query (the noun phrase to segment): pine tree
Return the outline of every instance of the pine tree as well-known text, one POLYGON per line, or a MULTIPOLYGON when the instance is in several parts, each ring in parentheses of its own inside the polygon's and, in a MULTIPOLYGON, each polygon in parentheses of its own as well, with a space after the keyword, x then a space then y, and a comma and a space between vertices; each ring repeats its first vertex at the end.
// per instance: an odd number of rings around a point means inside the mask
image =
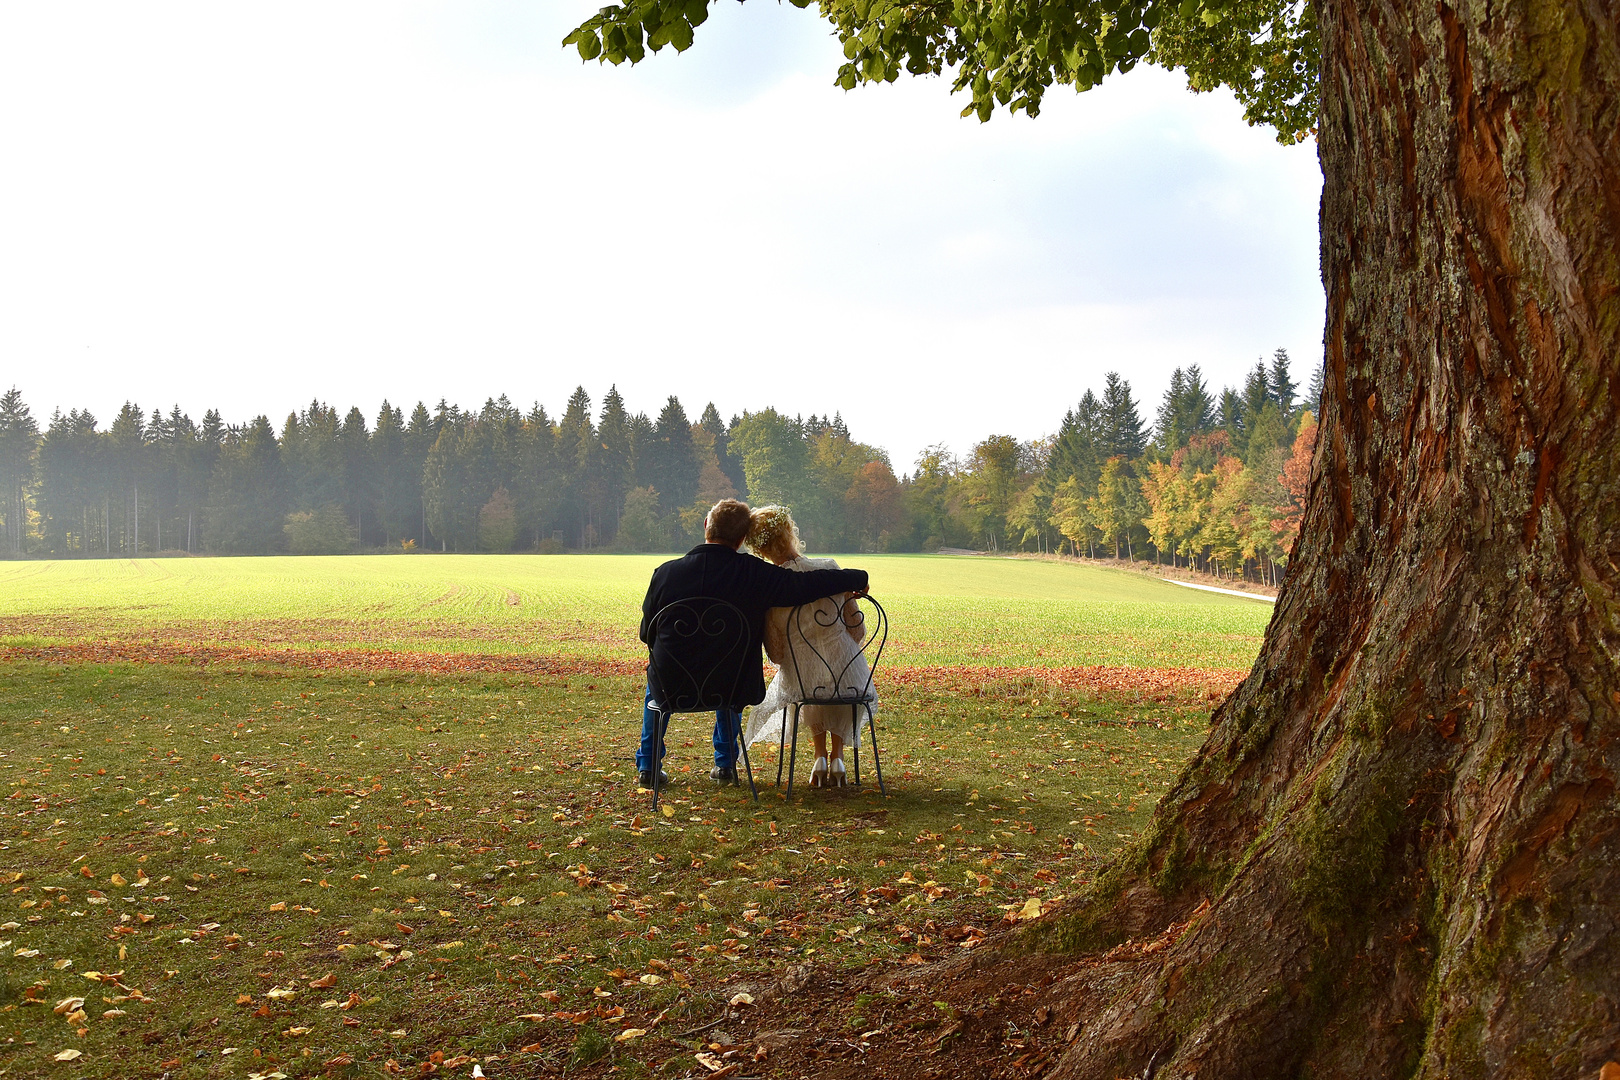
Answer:
POLYGON ((632 480, 632 456, 628 427, 629 417, 621 395, 613 384, 604 397, 598 418, 596 452, 596 480, 594 514, 600 531, 599 542, 611 542, 611 534, 616 531, 625 494, 630 489, 632 480))
POLYGON ((302 413, 290 414, 283 425, 281 443, 282 459, 290 481, 294 504, 293 509, 312 512, 330 505, 345 506, 345 456, 341 436, 341 422, 335 409, 313 399, 302 413))
POLYGON ((1052 490, 1071 477, 1077 477, 1083 489, 1095 486, 1100 467, 1099 445, 1107 442, 1103 405, 1088 388, 1076 408, 1067 410, 1054 441, 1046 472, 1052 490))
POLYGON ((438 425, 422 401, 418 401, 404 431, 400 489, 402 500, 400 506, 401 518, 409 523, 401 531, 402 538, 416 539, 424 550, 434 541, 427 529, 425 503, 421 494, 426 458, 438 436, 438 425))
POLYGON ((266 416, 260 415, 242 430, 231 433, 222 446, 210 486, 210 500, 204 524, 204 541, 211 550, 228 554, 266 554, 284 546, 284 519, 291 506, 291 487, 273 427, 266 416))
POLYGON ((26 545, 29 494, 33 484, 34 461, 39 439, 38 427, 16 386, 0 397, 0 484, 4 491, 3 519, 7 547, 14 553, 22 553, 26 545))
POLYGON ((627 428, 631 459, 632 488, 644 488, 655 486, 658 467, 658 456, 653 421, 644 413, 638 413, 630 418, 627 428))
POLYGON ((678 398, 671 395, 654 425, 655 457, 656 465, 653 485, 658 491, 661 512, 668 514, 683 509, 696 498, 700 467, 692 439, 691 424, 678 398))
POLYGON ((1108 372, 1105 378, 1105 388, 1102 401, 1105 437, 1099 447, 1099 463, 1110 457, 1121 457, 1132 461, 1144 452, 1147 442, 1147 435, 1128 381, 1122 379, 1117 372, 1108 372))
MULTIPOLYGON (((715 457, 718 467, 738 493, 746 493, 746 482, 740 462, 730 454, 729 426, 723 422, 714 404, 709 402, 698 423, 713 437, 715 457)), ((734 417, 731 426, 735 426, 736 421, 734 417)), ((746 494, 738 494, 742 498, 746 498, 746 494)))
POLYGON ((144 415, 139 406, 126 401, 108 430, 110 481, 115 508, 119 515, 118 522, 113 525, 114 537, 118 550, 133 555, 139 552, 140 525, 142 492, 139 488, 145 472, 147 448, 144 415))
POLYGON ((558 519, 558 506, 561 489, 561 475, 557 459, 555 426, 545 409, 536 401, 524 423, 524 441, 517 482, 514 492, 521 535, 528 537, 536 549, 549 542, 558 519))
POLYGON ((485 499, 479 497, 471 476, 476 438, 472 424, 459 416, 454 419, 448 417, 426 459, 423 472, 423 500, 427 525, 439 542, 441 551, 470 551, 476 548, 477 513, 485 499))
POLYGON ((1290 379, 1290 358, 1285 348, 1278 348, 1274 353, 1269 379, 1270 396, 1284 419, 1292 427, 1296 419, 1295 406, 1297 384, 1290 379))
POLYGON ((339 433, 339 444, 342 466, 345 515, 357 542, 364 544, 368 522, 375 537, 381 540, 381 533, 375 512, 376 486, 372 460, 371 436, 364 416, 357 407, 352 407, 346 415, 339 433))
POLYGON ((594 532, 588 499, 594 464, 595 429, 591 417, 591 399, 580 385, 571 395, 557 426, 556 455, 560 477, 559 522, 571 540, 580 548, 590 548, 594 532))
POLYGON ((1173 371, 1169 385, 1157 416, 1156 438, 1158 453, 1166 459, 1196 436, 1207 433, 1215 427, 1215 404, 1208 392, 1197 364, 1184 369, 1178 368, 1173 371))
POLYGON ((1319 417, 1322 410, 1322 401, 1325 388, 1325 361, 1314 367, 1306 394, 1305 407, 1319 417))
POLYGON ((377 534, 384 546, 394 546, 396 539, 405 537, 410 530, 411 491, 409 467, 405 450, 404 413, 385 398, 378 413, 370 443, 370 470, 375 485, 377 534))
POLYGON ((1222 389, 1219 407, 1220 425, 1234 446, 1241 446, 1246 437, 1246 429, 1244 403, 1243 399, 1235 389, 1228 387, 1222 389))

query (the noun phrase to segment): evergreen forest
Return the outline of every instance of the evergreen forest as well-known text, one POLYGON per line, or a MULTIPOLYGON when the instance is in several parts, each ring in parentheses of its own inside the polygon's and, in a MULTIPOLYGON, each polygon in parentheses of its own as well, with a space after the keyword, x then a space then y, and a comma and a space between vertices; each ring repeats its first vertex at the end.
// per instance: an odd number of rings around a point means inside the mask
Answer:
POLYGON ((1128 381, 1110 372, 1099 394, 1088 390, 1048 438, 1032 441, 991 434, 960 456, 937 444, 897 475, 884 449, 856 440, 840 416, 791 415, 770 407, 724 420, 711 402, 694 422, 675 395, 655 417, 629 412, 615 386, 596 405, 581 386, 555 417, 537 402, 526 413, 502 395, 471 411, 443 402, 406 411, 385 401, 374 419, 315 400, 276 426, 264 415, 233 425, 212 409, 198 423, 175 407, 166 414, 127 402, 105 427, 87 410, 56 411, 42 427, 16 388, 0 397, 0 474, 5 550, 12 557, 122 556, 165 553, 332 554, 362 551, 511 552, 676 551, 700 542, 705 510, 723 496, 791 506, 809 548, 818 551, 930 551, 953 548, 1155 560, 1275 584, 1298 528, 1314 449, 1320 373, 1301 397, 1285 349, 1252 369, 1242 387, 1213 392, 1196 364, 1176 371, 1150 425, 1141 414, 1128 381))

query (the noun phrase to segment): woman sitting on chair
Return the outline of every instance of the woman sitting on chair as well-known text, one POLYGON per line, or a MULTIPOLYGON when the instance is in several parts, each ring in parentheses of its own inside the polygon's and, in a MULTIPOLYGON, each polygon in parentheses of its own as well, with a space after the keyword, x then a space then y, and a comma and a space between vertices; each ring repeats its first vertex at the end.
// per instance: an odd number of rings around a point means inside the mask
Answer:
MULTIPOLYGON (((811 787, 843 787, 847 775, 842 757, 845 743, 859 738, 860 730, 852 721, 858 712, 863 727, 876 702, 875 690, 869 687, 870 673, 861 648, 864 643, 864 619, 849 593, 819 600, 802 611, 794 626, 788 626, 794 608, 774 608, 769 610, 765 632, 765 650, 778 669, 761 703, 753 707, 745 737, 749 743, 781 740, 789 706, 796 701, 866 692, 867 700, 861 707, 806 704, 800 713, 811 729, 817 756, 810 777, 811 787)), ((799 572, 838 568, 835 560, 804 557, 797 528, 786 507, 768 506, 752 510, 752 524, 745 544, 755 554, 779 566, 799 572)))

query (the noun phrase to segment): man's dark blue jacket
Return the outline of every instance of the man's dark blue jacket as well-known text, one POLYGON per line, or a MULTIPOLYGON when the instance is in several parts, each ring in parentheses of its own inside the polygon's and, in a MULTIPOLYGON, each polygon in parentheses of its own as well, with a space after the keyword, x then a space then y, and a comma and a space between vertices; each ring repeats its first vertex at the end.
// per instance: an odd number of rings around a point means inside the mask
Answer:
MULTIPOLYGON (((671 602, 698 597, 712 597, 732 602, 745 614, 749 637, 746 656, 754 661, 745 664, 733 708, 760 703, 766 690, 760 661, 767 610, 773 607, 793 607, 838 593, 866 590, 868 583, 867 571, 852 569, 794 572, 721 544, 704 543, 682 557, 664 563, 654 571, 645 599, 639 637, 648 644, 655 666, 666 651, 676 651, 682 663, 691 669, 721 660, 726 651, 724 642, 711 642, 712 655, 693 650, 694 638, 676 639, 662 632, 658 641, 650 640, 652 616, 671 602)), ((653 667, 648 668, 654 698, 662 700, 653 667)))

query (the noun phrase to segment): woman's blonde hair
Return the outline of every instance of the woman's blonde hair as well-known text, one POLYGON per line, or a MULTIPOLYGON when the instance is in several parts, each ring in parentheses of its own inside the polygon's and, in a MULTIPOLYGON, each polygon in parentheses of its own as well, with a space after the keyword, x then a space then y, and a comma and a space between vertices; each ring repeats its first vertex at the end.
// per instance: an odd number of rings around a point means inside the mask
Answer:
POLYGON ((796 524, 787 508, 779 505, 769 505, 753 509, 750 515, 750 527, 745 542, 748 548, 757 555, 768 558, 771 554, 784 551, 791 556, 802 554, 802 544, 796 524))

